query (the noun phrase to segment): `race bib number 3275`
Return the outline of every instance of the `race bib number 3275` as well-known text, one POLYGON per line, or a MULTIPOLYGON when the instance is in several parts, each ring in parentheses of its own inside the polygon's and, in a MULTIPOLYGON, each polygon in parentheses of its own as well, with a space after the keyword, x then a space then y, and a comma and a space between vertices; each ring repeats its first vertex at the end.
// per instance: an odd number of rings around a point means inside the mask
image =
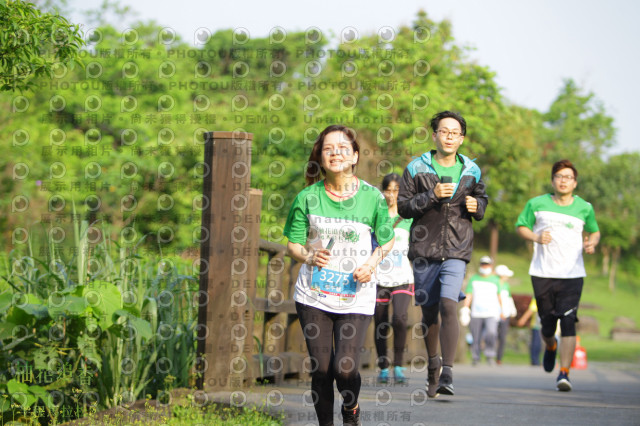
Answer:
POLYGON ((314 290, 329 295, 344 297, 355 297, 357 285, 353 277, 353 273, 345 273, 324 268, 320 270, 316 267, 313 268, 311 287, 314 290))

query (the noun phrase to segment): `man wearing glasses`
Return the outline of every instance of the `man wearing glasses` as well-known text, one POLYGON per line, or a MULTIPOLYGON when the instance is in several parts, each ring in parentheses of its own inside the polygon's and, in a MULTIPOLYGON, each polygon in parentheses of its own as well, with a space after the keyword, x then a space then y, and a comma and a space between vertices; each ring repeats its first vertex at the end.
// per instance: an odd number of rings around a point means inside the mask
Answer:
POLYGON ((400 216, 413 219, 408 257, 413 263, 415 289, 415 303, 422 308, 422 321, 428 357, 427 395, 432 398, 439 394, 454 395, 452 368, 457 346, 459 332, 457 308, 467 264, 471 258, 473 239, 472 219, 479 220, 483 219, 488 200, 479 167, 467 157, 458 153, 466 134, 466 122, 462 116, 450 111, 443 111, 433 116, 430 124, 433 130, 432 136, 436 149, 425 153, 411 162, 403 172, 397 204, 400 216), (442 358, 438 355, 438 343, 440 343, 442 358))
POLYGON ((546 348, 543 359, 544 371, 552 372, 555 366, 558 343, 555 336, 558 319, 560 322, 561 335, 560 346, 560 371, 556 381, 557 391, 571 391, 572 387, 568 376, 576 345, 576 334, 575 325, 585 272, 582 253, 592 254, 600 239, 600 234, 592 205, 573 193, 577 185, 578 171, 569 160, 560 160, 553 165, 551 175, 553 194, 546 194, 530 199, 516 221, 517 232, 521 237, 534 243, 534 250, 529 272, 531 278, 542 327, 541 332, 546 348))

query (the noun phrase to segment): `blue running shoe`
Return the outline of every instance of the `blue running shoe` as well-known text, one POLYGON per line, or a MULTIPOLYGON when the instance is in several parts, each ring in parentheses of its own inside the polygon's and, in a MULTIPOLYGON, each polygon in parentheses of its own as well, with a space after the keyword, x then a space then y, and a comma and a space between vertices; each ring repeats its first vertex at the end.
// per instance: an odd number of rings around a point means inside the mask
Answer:
POLYGON ((554 350, 550 350, 546 347, 545 350, 543 358, 543 365, 544 371, 548 372, 552 372, 555 366, 557 347, 557 339, 555 339, 556 341, 555 348, 554 350))
POLYGON ((394 373, 395 383, 400 384, 406 383, 407 379, 405 376, 403 372, 405 368, 400 366, 394 366, 394 373))
POLYGON ((385 369, 381 369, 379 374, 378 377, 378 382, 386 384, 389 380, 389 369, 387 368, 383 368, 385 369))
POLYGON ((569 380, 568 375, 568 374, 562 371, 561 371, 556 381, 556 386, 558 391, 560 391, 567 392, 572 390, 572 386, 569 380))

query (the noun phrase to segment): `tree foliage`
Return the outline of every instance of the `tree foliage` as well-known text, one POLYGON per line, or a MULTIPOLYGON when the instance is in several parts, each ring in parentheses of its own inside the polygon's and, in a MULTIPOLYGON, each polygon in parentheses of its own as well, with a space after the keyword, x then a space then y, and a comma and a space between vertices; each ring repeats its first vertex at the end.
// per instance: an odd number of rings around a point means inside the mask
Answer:
POLYGON ((579 179, 579 190, 589 200, 593 203, 602 236, 600 246, 603 254, 602 263, 602 272, 609 275, 609 286, 611 290, 615 290, 615 279, 618 263, 621 259, 621 254, 625 252, 631 252, 638 243, 638 237, 640 233, 640 208, 637 201, 640 196, 640 170, 637 165, 640 160, 640 153, 629 153, 611 156, 606 163, 602 162, 598 166, 585 170, 585 176, 579 179))
POLYGON ((66 18, 57 14, 42 12, 32 4, 19 0, 1 0, 0 5, 0 91, 22 91, 33 87, 35 78, 46 76, 51 78, 58 68, 63 64, 73 63, 84 41, 78 25, 70 24, 66 18))
MULTIPOLYGON (((585 183, 608 162, 603 155, 614 142, 613 122, 593 93, 586 94, 569 79, 547 113, 510 104, 503 96, 491 69, 468 59, 467 50, 454 42, 449 21, 435 22, 421 11, 412 24, 385 33, 332 37, 315 29, 292 33, 280 28, 267 37, 252 37, 235 29, 200 34, 195 47, 189 46, 164 26, 139 22, 124 32, 104 23, 90 31, 87 48, 79 51, 86 68, 63 69, 50 80, 34 79, 39 89, 25 96, 0 97, 9 115, 0 118, 0 134, 13 154, 0 160, 6 171, 2 187, 11 195, 0 202, 7 213, 0 224, 8 240, 15 227, 47 219, 52 227, 59 213, 51 207, 57 196, 83 204, 87 218, 112 224, 115 230, 131 229, 140 235, 151 234, 162 249, 184 250, 198 246, 201 213, 198 202, 202 189, 203 132, 215 130, 243 130, 253 133, 252 186, 263 190, 262 237, 282 243, 282 225, 295 194, 302 189, 304 167, 316 134, 329 124, 343 123, 357 130, 362 157, 356 174, 375 185, 389 172, 401 172, 411 158, 433 148, 428 121, 433 114, 444 109, 460 111, 468 121, 468 133, 460 151, 477 161, 482 170, 490 200, 485 220, 474 226, 511 233, 516 218, 527 199, 550 189, 548 171, 552 163, 566 156, 577 164, 585 183), (29 210, 11 213, 13 199, 21 194, 29 199, 29 210)), ((585 198, 598 199, 596 186, 585 198)))
POLYGON ((592 161, 600 161, 607 149, 613 146, 615 131, 612 118, 607 115, 603 105, 597 99, 593 93, 584 94, 572 79, 568 79, 548 111, 543 117, 546 130, 545 143, 543 154, 545 158, 554 158, 558 156, 564 158, 572 157, 576 163, 586 164, 592 161))

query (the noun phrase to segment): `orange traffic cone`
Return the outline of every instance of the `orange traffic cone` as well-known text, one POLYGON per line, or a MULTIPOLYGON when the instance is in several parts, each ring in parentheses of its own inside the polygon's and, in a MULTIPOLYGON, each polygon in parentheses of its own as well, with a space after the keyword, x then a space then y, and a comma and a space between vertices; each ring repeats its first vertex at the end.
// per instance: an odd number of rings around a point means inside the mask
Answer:
POLYGON ((587 352, 585 348, 580 344, 580 337, 576 335, 576 346, 571 366, 572 369, 587 369, 587 352))

